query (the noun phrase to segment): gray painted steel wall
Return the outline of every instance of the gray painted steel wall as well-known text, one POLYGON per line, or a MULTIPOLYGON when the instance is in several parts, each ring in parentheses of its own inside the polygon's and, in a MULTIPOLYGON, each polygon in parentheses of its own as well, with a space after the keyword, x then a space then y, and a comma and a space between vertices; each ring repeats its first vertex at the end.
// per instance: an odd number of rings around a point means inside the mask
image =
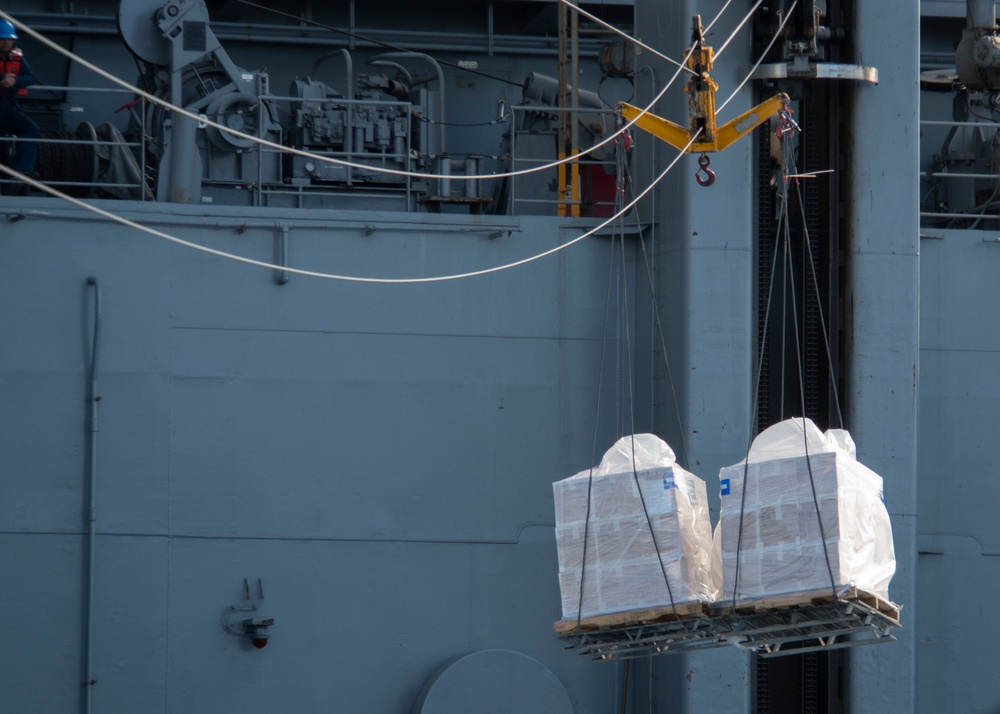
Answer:
POLYGON ((1000 298, 996 277, 1000 268, 1000 251, 995 232, 934 230, 921 243, 921 404, 919 426, 919 484, 918 503, 919 583, 916 620, 919 643, 917 699, 919 712, 958 711, 988 714, 1000 710, 1000 696, 994 678, 1000 661, 995 646, 996 618, 987 602, 1000 586, 1000 540, 995 509, 1000 494, 992 445, 996 443, 1000 397, 1000 329, 996 312, 990 308, 1000 298))
MULTIPOLYGON (((85 279, 96 275, 103 290, 103 337, 99 408, 96 569, 95 710, 104 712, 333 711, 409 711, 426 679, 452 657, 483 649, 512 649, 537 659, 564 683, 577 711, 607 711, 615 701, 619 665, 598 666, 564 650, 550 628, 560 614, 550 483, 591 464, 610 241, 594 238, 535 264, 491 276, 434 285, 371 286, 293 277, 288 286, 275 285, 270 272, 180 248, 124 228, 94 222, 74 209, 58 220, 34 218, 2 225, 0 259, 9 277, 0 286, 0 387, 6 407, 0 420, 3 490, 0 506, 0 597, 6 617, 0 711, 73 711, 80 700, 86 359, 91 309, 85 279), (264 580, 261 615, 276 618, 268 648, 255 652, 219 624, 225 607, 243 604, 243 578, 264 580)), ((292 221, 291 254, 295 265, 350 274, 421 275, 460 272, 525 257, 578 234, 555 219, 460 219, 313 213, 269 216, 292 221), (509 237, 487 238, 498 225, 516 229, 509 237)), ((239 223, 238 210, 174 220, 152 208, 130 214, 202 243, 268 261, 276 230, 197 227, 239 223)), ((606 380, 599 452, 610 444, 618 402, 614 379, 606 380)), ((24 206, 53 207, 46 199, 28 199, 24 206)), ((612 356, 619 329, 610 325, 612 356)))
MULTIPOLYGON (((104 293, 105 341, 100 394, 95 693, 98 712, 408 710, 432 672, 456 655, 484 648, 509 648, 535 657, 565 684, 578 711, 609 711, 616 706, 621 669, 564 653, 550 631, 559 610, 549 482, 590 464, 608 241, 592 241, 531 267, 463 283, 405 288, 342 285, 301 278, 278 288, 267 272, 184 251, 71 214, 69 220, 0 223, 0 393, 7 408, 0 417, 0 593, 8 645, 0 657, 0 711, 73 711, 80 699, 80 667, 85 387, 89 274, 99 277, 104 293), (242 601, 242 578, 265 581, 264 613, 277 619, 268 649, 255 653, 220 628, 221 611, 242 601)), ((916 3, 857 2, 859 60, 879 68, 883 83, 855 91, 853 162, 841 169, 850 192, 852 314, 850 425, 863 460, 885 476, 900 568, 890 593, 904 605, 902 642, 852 654, 852 711, 994 711, 989 612, 953 606, 996 585, 992 485, 974 475, 990 474, 998 348, 989 329, 996 247, 962 232, 916 246, 916 3), (917 431, 915 374, 923 406, 917 431), (921 555, 917 591, 917 506, 921 555), (919 323, 922 365, 915 359, 919 323)), ((649 210, 659 223, 648 235, 693 470, 707 480, 745 449, 752 355, 749 159, 745 146, 712 160, 721 178, 710 192, 692 186, 693 161, 686 161, 649 210)), ((292 256, 296 264, 342 272, 463 270, 526 255, 558 240, 555 220, 504 219, 524 229, 498 241, 467 230, 473 220, 443 217, 420 228, 401 215, 315 214, 315 225, 293 229, 292 256)), ((695 657, 654 658, 633 669, 633 711, 735 711, 749 707, 746 663, 738 653, 711 652, 695 657)), ((675 54, 687 45, 691 14, 715 15, 716 3, 638 3, 643 39, 675 54)), ((186 230, 199 239, 270 260, 276 230, 186 230)), ((665 374, 653 358, 648 421, 677 447, 678 430, 665 374)), ((611 442, 624 401, 613 380, 606 382, 599 449, 611 442)), ((732 85, 749 53, 735 44, 715 74, 723 88, 732 85)), ((647 311, 631 327, 651 352, 658 347, 647 311)), ((664 116, 683 116, 683 100, 675 95, 657 110, 664 116)), ((670 157, 658 148, 652 159, 661 170, 670 157)), ((631 289, 644 301, 631 267, 631 289)))
MULTIPOLYGON (((883 82, 877 87, 856 87, 852 104, 850 166, 833 168, 843 172, 848 202, 850 269, 848 289, 853 310, 852 342, 848 347, 848 425, 858 444, 860 460, 885 476, 887 501, 892 515, 899 569, 890 589, 891 597, 906 605, 902 642, 851 652, 851 711, 912 711, 915 705, 914 572, 915 568, 917 351, 918 316, 917 183, 917 94, 918 6, 907 2, 858 3, 852 31, 860 62, 880 68, 883 82)), ((711 158, 720 180, 707 192, 693 185, 694 159, 689 159, 657 196, 658 206, 650 209, 660 220, 662 271, 657 286, 673 300, 672 334, 679 335, 681 413, 697 471, 709 479, 724 465, 738 461, 746 451, 753 376, 753 241, 750 146, 747 141, 711 158)), ((746 711, 751 706, 747 659, 736 652, 709 652, 651 665, 650 701, 641 711, 746 711)), ((642 38, 654 46, 684 48, 689 44, 691 15, 699 13, 706 25, 724 3, 640 3, 636 5, 637 27, 647 29, 642 38)), ((728 48, 713 72, 723 100, 742 79, 751 61, 746 41, 728 48)), ((685 116, 683 101, 674 95, 657 109, 662 116, 685 116)), ((749 91, 722 114, 725 120, 751 104, 749 91)), ((650 141, 658 152, 662 167, 675 153, 650 141)), ((673 72, 662 62, 656 69, 662 85, 673 72)), ((712 37, 729 37, 724 21, 712 37)), ((658 413, 665 424, 673 421, 666 408, 658 413)))
POLYGON ((858 648, 849 654, 849 707, 856 712, 913 711, 916 707, 916 535, 918 360, 919 313, 918 130, 919 7, 915 3, 899 0, 890 3, 858 2, 852 31, 856 37, 858 61, 879 68, 880 85, 858 87, 854 93, 849 121, 846 218, 849 222, 848 295, 847 421, 857 444, 858 459, 883 476, 886 503, 892 521, 897 570, 890 586, 890 598, 902 604, 900 641, 884 646, 858 648))
MULTIPOLYGON (((714 186, 706 189, 695 184, 696 156, 683 157, 658 191, 648 213, 657 218, 657 289, 665 322, 672 373, 679 399, 680 429, 665 363, 658 361, 655 424, 674 442, 680 442, 679 429, 690 453, 691 470, 706 480, 713 513, 718 514, 718 469, 739 461, 746 452, 750 417, 755 348, 754 274, 755 262, 751 168, 752 142, 747 139, 710 158, 718 177, 714 186)), ((638 673, 636 712, 748 711, 750 705, 749 656, 732 648, 654 659, 638 673)), ((636 2, 636 23, 643 41, 679 59, 690 45, 692 15, 700 14, 706 27, 723 6, 723 2, 697 3, 636 2)), ((745 32, 737 36, 717 62, 712 76, 721 87, 716 97, 720 106, 744 79, 750 40, 745 32)), ((650 181, 676 157, 677 151, 650 136, 637 135, 637 153, 653 155, 653 166, 643 167, 650 181)), ((686 126, 687 95, 681 91, 687 80, 681 74, 654 111, 660 115, 686 126)), ((643 77, 641 106, 645 106, 675 73, 673 67, 644 53, 636 66, 651 65, 658 82, 648 89, 643 77)), ((723 15, 706 40, 717 48, 732 34, 748 9, 734 6, 723 15)), ((751 106, 752 94, 747 88, 722 113, 724 122, 751 106)))

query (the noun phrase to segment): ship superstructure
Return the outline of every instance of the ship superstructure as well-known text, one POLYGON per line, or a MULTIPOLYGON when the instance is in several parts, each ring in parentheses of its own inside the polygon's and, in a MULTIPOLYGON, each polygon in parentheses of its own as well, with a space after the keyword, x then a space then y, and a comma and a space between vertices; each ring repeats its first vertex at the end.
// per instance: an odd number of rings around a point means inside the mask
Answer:
MULTIPOLYGON (((995 410, 995 342, 970 307, 992 302, 991 131, 951 109, 966 98, 919 70, 946 71, 948 38, 991 49, 988 13, 957 2, 658 3, 620 0, 581 4, 535 1, 338 4, 151 0, 5 6, 40 82, 22 102, 45 133, 29 196, 0 195, 0 395, 0 601, 9 607, 0 701, 2 711, 185 712, 249 711, 354 712, 992 711, 988 614, 958 615, 955 602, 992 585, 990 497, 988 443, 995 410), (706 481, 713 519, 719 518, 718 470, 744 458, 753 434, 794 413, 852 430, 860 458, 884 477, 898 566, 889 594, 903 606, 897 642, 769 659, 732 648, 598 663, 566 650, 552 629, 561 612, 551 484, 589 467, 623 434, 652 431, 674 446, 680 464, 706 481), (685 125, 690 114, 683 60, 697 14, 713 47, 720 124, 783 93, 797 126, 794 156, 773 151, 774 119, 711 158, 714 186, 698 186, 699 162, 636 127, 622 134, 621 101, 685 125), (770 289, 784 199, 790 201, 793 287, 770 289), (951 131, 917 121, 962 121, 937 159, 920 134, 951 131), (938 204, 920 203, 944 165, 960 188, 933 186, 938 204), (783 194, 773 182, 785 174, 796 188, 783 194)), ((964 106, 993 120, 988 86, 964 106)))

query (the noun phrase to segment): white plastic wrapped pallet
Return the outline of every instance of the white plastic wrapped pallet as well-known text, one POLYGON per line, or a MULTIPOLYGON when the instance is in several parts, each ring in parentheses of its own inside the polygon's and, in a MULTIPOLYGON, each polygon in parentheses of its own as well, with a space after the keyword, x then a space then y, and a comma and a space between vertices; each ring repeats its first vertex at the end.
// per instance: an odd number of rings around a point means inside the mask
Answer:
POLYGON ((606 454, 599 465, 553 484, 563 618, 586 618, 617 612, 714 600, 717 590, 711 575, 711 530, 705 482, 676 465, 674 451, 663 441, 651 433, 622 437, 606 454), (580 607, 581 575, 583 579, 583 601, 580 607))
POLYGON ((785 594, 854 586, 888 600, 888 585, 896 569, 890 520, 882 498, 882 478, 856 460, 854 441, 846 430, 822 432, 811 420, 788 419, 765 430, 754 441, 747 460, 720 470, 721 513, 713 557, 713 570, 723 572, 721 599, 758 600, 785 594), (815 503, 819 504, 823 533, 821 539, 815 503), (735 580, 737 555, 739 559, 738 584, 735 580), (746 496, 744 500, 744 474, 746 479, 746 496))

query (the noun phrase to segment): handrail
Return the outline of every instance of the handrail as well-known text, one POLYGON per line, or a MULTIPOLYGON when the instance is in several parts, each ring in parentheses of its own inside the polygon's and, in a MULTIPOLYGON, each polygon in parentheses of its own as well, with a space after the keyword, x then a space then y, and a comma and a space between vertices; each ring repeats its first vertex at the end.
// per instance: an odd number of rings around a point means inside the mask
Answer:
MULTIPOLYGON (((147 129, 152 110, 150 103, 127 89, 80 86, 33 85, 25 102, 27 111, 42 105, 60 110, 64 126, 79 118, 79 126, 44 133, 38 139, 21 139, 0 134, 0 148, 15 141, 33 141, 40 144, 38 168, 41 182, 80 195, 101 198, 103 188, 122 198, 152 200, 152 176, 146 161, 151 152, 158 153, 156 140, 147 129), (108 150, 126 152, 138 167, 138 175, 130 168, 127 182, 120 174, 112 175, 107 159, 108 150), (118 140, 94 133, 107 122, 129 137, 118 140), (106 110, 92 96, 127 97, 128 101, 106 101, 106 110), (68 170, 52 170, 52 156, 61 159, 68 170), (87 152, 84 162, 75 147, 83 147, 87 152), (58 93, 57 101, 43 93, 58 93), (116 115, 128 111, 129 120, 116 115)), ((242 204, 249 199, 252 206, 270 206, 280 196, 280 205, 323 205, 323 197, 350 195, 365 201, 380 199, 411 213, 425 196, 433 202, 488 202, 488 198, 441 196, 434 196, 435 185, 410 176, 397 179, 369 176, 363 168, 345 166, 314 177, 304 174, 296 181, 276 147, 254 146, 227 151, 238 156, 234 169, 206 161, 202 182, 204 202, 219 201, 219 192, 240 188, 240 196, 231 202, 242 204)), ((509 161, 512 169, 556 160, 555 141, 542 152, 518 156, 518 139, 530 133, 520 127, 526 115, 534 115, 538 124, 549 124, 555 116, 574 109, 541 105, 514 105, 506 122, 499 122, 499 129, 508 131, 510 153, 492 157, 475 153, 418 155, 413 144, 418 119, 412 103, 391 98, 360 99, 332 96, 267 95, 266 101, 271 107, 295 110, 303 105, 398 109, 397 119, 406 119, 394 134, 398 143, 388 143, 384 151, 376 152, 348 143, 325 146, 326 137, 308 143, 309 152, 353 162, 411 170, 420 165, 444 174, 454 167, 454 179, 440 179, 442 191, 447 191, 449 182, 463 182, 462 156, 477 161, 509 161)), ((591 206, 599 210, 616 205, 610 191, 592 201, 559 199, 533 183, 532 195, 525 191, 526 183, 509 178, 507 204, 498 211, 516 215, 521 210, 538 213, 528 207, 565 204, 591 206)), ((614 131, 614 110, 589 107, 576 110, 578 115, 603 124, 605 133, 614 131)), ((577 165, 615 176, 615 160, 581 157, 577 165)), ((278 116, 271 114, 271 121, 257 121, 258 132, 269 131, 278 116)), ((0 186, 17 184, 16 180, 0 174, 0 186)), ((353 112, 347 111, 346 126, 353 126, 353 112)), ((489 184, 479 196, 490 196, 489 184)), ((551 176, 539 173, 543 183, 551 176)), ((500 184, 494 182, 492 190, 499 191, 500 184)), ((215 155, 219 147, 207 148, 215 155)))
MULTIPOLYGON (((612 131, 615 125, 616 113, 613 109, 579 108, 577 109, 544 105, 513 105, 509 107, 514 116, 513 127, 510 133, 511 151, 511 169, 516 170, 517 165, 526 165, 551 163, 558 158, 555 138, 556 134, 555 128, 540 130, 523 129, 517 118, 518 113, 542 116, 549 115, 548 119, 554 119, 559 113, 573 113, 608 117, 612 120, 605 124, 605 131, 612 131), (536 154, 518 156, 517 136, 552 136, 551 154, 536 154)), ((560 198, 557 191, 552 198, 526 197, 518 194, 517 188, 519 183, 514 176, 510 178, 510 196, 511 212, 517 214, 516 205, 536 205, 551 206, 553 215, 557 214, 557 207, 561 205, 587 206, 597 208, 614 209, 615 200, 595 200, 589 201, 560 198)), ((612 159, 596 159, 590 156, 584 156, 578 161, 576 165, 589 168, 602 167, 616 169, 616 162, 612 159)), ((536 183, 539 179, 550 178, 558 179, 558 170, 553 168, 551 174, 535 173, 536 183)), ((616 173, 612 169, 611 176, 616 173)))
POLYGON ((983 199, 988 192, 995 196, 1000 190, 1000 173, 987 173, 990 163, 977 151, 978 141, 988 141, 1000 128, 1000 123, 986 120, 978 121, 919 119, 920 127, 943 127, 938 131, 921 132, 921 142, 935 142, 945 138, 941 156, 935 155, 932 168, 941 167, 936 170, 921 170, 918 175, 928 189, 920 206, 936 210, 921 210, 918 215, 926 227, 948 225, 958 222, 959 227, 974 228, 984 221, 999 221, 998 206, 991 199, 983 199), (979 130, 973 135, 963 132, 963 142, 977 142, 976 146, 961 149, 965 153, 958 155, 948 152, 959 129, 979 130), (949 167, 967 169, 963 171, 950 171, 949 167), (980 136, 971 140, 970 136, 980 136))

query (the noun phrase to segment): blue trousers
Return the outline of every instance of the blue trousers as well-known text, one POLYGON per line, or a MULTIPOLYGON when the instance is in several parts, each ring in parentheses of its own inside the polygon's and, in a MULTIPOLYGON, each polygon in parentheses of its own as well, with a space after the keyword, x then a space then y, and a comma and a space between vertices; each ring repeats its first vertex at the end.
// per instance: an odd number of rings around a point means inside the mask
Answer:
POLYGON ((16 104, 8 103, 0 109, 0 130, 14 134, 19 139, 27 139, 31 141, 16 141, 15 146, 14 159, 12 168, 24 174, 31 174, 34 170, 37 156, 38 144, 33 140, 39 137, 39 128, 16 104))

